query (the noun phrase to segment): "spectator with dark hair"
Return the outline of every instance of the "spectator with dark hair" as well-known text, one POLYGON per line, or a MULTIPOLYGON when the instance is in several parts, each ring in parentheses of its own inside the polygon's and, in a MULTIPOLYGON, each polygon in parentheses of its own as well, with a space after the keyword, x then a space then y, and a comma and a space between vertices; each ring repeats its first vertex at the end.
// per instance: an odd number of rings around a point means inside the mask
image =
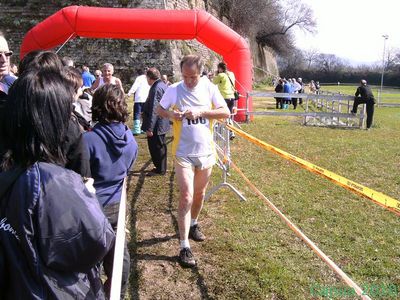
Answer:
POLYGON ((149 151, 155 168, 150 172, 146 176, 163 175, 166 173, 167 165, 167 155, 166 134, 170 129, 169 119, 158 116, 156 112, 156 109, 165 91, 168 87, 160 78, 160 72, 155 68, 151 68, 146 71, 147 82, 151 87, 146 101, 143 107, 143 123, 141 129, 146 132, 149 151))
MULTIPOLYGON (((227 65, 223 62, 218 63, 217 75, 213 79, 213 83, 217 85, 220 92, 228 106, 230 113, 230 118, 228 121, 231 123, 233 116, 236 112, 237 106, 237 100, 235 97, 235 76, 233 72, 227 70, 227 65)), ((230 139, 236 138, 233 131, 229 132, 230 139)))
POLYGON ((33 70, 24 72, 11 88, 5 108, 7 112, 4 116, 5 130, 0 138, 5 141, 6 151, 0 175, 0 222, 0 299, 105 299, 101 283, 99 264, 114 242, 114 233, 95 196, 87 190, 80 176, 74 172, 64 168, 65 154, 62 144, 69 122, 72 106, 73 89, 58 72, 33 70))
POLYGON ((31 69, 52 70, 58 72, 62 72, 63 68, 63 65, 61 60, 57 54, 51 51, 36 50, 34 51, 28 52, 20 62, 19 67, 19 71, 21 75, 27 70, 31 69))
MULTIPOLYGON (((278 81, 278 82, 274 89, 276 93, 283 93, 283 81, 280 77, 278 81)), ((275 97, 276 101, 276 109, 280 108, 281 110, 283 107, 283 98, 281 97, 275 97)))
MULTIPOLYGON (((80 126, 75 117, 71 116, 68 128, 67 133, 63 142, 63 146, 65 150, 67 160, 65 166, 67 168, 75 171, 83 177, 87 178, 91 178, 88 156, 86 149, 83 144, 82 133, 80 126)), ((34 70, 52 71, 63 75, 65 81, 66 79, 65 70, 60 58, 55 52, 38 50, 29 53, 24 57, 20 63, 20 69, 21 75, 26 72, 34 70)), ((71 104, 74 100, 73 96, 70 100, 71 104)))
POLYGON ((134 135, 139 135, 141 132, 141 115, 143 110, 143 106, 147 98, 149 93, 150 87, 147 81, 146 74, 146 69, 138 69, 137 72, 138 75, 135 80, 127 95, 129 96, 134 95, 133 120, 133 126, 132 131, 134 135))
POLYGON ((223 62, 218 63, 217 75, 213 79, 213 83, 217 85, 221 94, 225 100, 232 115, 234 113, 234 109, 237 105, 237 101, 234 96, 235 88, 235 77, 233 72, 227 70, 227 65, 223 62))
POLYGON ((375 100, 374 96, 370 88, 367 84, 366 80, 362 79, 359 86, 356 91, 353 106, 353 108, 351 112, 352 114, 356 114, 357 113, 357 109, 359 104, 366 104, 367 119, 366 124, 368 130, 372 126, 374 110, 375 100))
MULTIPOLYGON (((119 206, 122 193, 123 182, 129 170, 133 164, 137 156, 138 150, 137 144, 129 128, 124 124, 128 117, 127 105, 125 101, 125 94, 117 85, 106 84, 97 89, 93 96, 92 111, 92 116, 93 120, 98 122, 91 131, 85 133, 84 137, 89 151, 91 172, 94 179, 94 186, 96 190, 96 195, 100 203, 114 230, 117 229, 119 206)), ((109 298, 112 276, 114 251, 114 247, 109 252, 104 259, 103 264, 104 270, 107 277, 104 286, 107 295, 109 298)), ((124 299, 124 295, 127 287, 130 267, 130 255, 125 241, 124 252, 124 257, 121 290, 121 299, 124 299)))

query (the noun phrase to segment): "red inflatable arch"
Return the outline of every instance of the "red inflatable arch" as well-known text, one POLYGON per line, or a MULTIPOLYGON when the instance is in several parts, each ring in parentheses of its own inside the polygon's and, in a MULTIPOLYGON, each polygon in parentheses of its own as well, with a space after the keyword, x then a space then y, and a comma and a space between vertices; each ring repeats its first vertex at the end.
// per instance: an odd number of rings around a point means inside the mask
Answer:
MULTIPOLYGON (((89 7, 79 6, 69 6, 59 11, 35 26, 27 33, 22 42, 20 54, 21 58, 30 51, 38 49, 50 49, 62 44, 74 36, 93 38, 138 39, 158 39, 187 40, 196 38, 201 43, 222 56, 229 68, 235 73, 237 81, 236 86, 241 95, 246 95, 246 92, 252 90, 252 62, 249 46, 243 38, 229 27, 205 11, 197 10, 161 10, 89 7)), ((239 99, 238 109, 245 108, 247 99, 243 96, 239 99)), ((244 110, 239 110, 236 121, 245 121, 245 114, 244 110)), ((249 103, 251 110, 251 101, 249 103)))

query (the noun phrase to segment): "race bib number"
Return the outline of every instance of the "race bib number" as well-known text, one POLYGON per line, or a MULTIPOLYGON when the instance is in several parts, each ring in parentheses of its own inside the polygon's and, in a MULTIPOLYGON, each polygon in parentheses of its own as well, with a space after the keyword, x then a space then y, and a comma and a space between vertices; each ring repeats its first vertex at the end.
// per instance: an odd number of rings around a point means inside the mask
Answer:
POLYGON ((183 127, 195 126, 200 125, 204 125, 208 126, 209 124, 209 120, 207 118, 199 117, 199 118, 192 120, 186 118, 182 121, 183 127))

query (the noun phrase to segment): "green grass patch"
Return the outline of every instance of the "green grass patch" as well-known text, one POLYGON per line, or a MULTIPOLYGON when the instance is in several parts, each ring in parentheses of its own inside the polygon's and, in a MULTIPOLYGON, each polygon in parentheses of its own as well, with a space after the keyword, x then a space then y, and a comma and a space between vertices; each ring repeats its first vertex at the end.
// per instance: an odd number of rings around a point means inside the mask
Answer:
MULTIPOLYGON (((253 183, 345 272, 360 285, 385 284, 396 284, 400 289, 400 225, 398 216, 357 195, 274 154, 255 146, 243 138, 237 137, 231 144, 232 159, 253 183)), ((228 180, 247 197, 247 202, 240 202, 236 195, 227 189, 222 189, 215 193, 205 205, 200 220, 209 239, 198 247, 196 253, 200 258, 198 272, 207 287, 207 297, 211 299, 311 299, 310 289, 313 285, 332 286, 346 286, 249 188, 240 176, 233 169, 228 180)), ((359 130, 350 130, 303 126, 301 118, 291 117, 269 117, 256 116, 253 122, 241 125, 243 130, 261 140, 340 175, 400 200, 400 108, 376 108, 375 125, 371 131, 359 130)), ((215 167, 210 186, 221 183, 221 171, 215 167)), ((254 99, 254 107, 264 107, 263 100, 254 99)), ((152 188, 148 194, 141 196, 151 200, 156 189, 152 188)), ((173 276, 180 278, 187 273, 179 269, 173 276)), ((147 146, 142 138, 140 139, 141 154, 147 146)), ((149 157, 144 155, 139 158, 138 165, 149 157)), ((196 281, 194 274, 192 280, 196 281)))

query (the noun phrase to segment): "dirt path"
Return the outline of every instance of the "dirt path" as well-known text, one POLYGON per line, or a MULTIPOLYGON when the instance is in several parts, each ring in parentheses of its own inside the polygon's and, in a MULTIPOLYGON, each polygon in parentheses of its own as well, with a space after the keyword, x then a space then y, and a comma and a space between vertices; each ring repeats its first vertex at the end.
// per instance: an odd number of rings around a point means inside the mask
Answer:
POLYGON ((175 184, 175 178, 170 160, 167 174, 165 176, 145 177, 145 170, 149 170, 154 167, 149 159, 148 161, 147 147, 142 136, 137 139, 140 148, 141 154, 129 176, 128 185, 129 220, 130 232, 130 240, 129 245, 131 256, 131 265, 130 292, 127 299, 211 299, 207 289, 207 285, 202 275, 209 268, 205 252, 202 245, 191 241, 191 245, 196 257, 201 257, 201 266, 190 269, 182 269, 177 260, 177 255, 179 249, 177 215, 177 192, 175 184))

